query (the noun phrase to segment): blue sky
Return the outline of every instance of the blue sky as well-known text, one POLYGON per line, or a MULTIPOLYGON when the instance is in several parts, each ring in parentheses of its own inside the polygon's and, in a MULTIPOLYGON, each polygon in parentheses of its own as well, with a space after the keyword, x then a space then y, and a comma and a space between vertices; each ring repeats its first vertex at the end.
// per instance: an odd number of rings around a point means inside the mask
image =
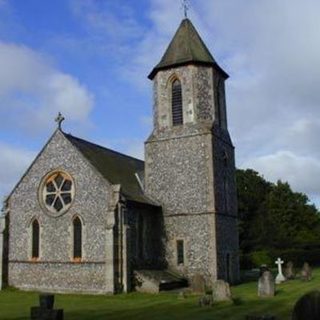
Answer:
MULTIPOLYGON (((164 0, 115 1, 111 0, 0 0, 0 114, 2 121, 0 129, 0 196, 7 194, 55 129, 54 119, 59 110, 67 117, 63 126, 65 131, 143 159, 143 142, 151 131, 152 84, 146 77, 154 65, 158 63, 183 16, 180 1, 164 0)), ((320 205, 320 144, 319 140, 320 132, 320 33, 320 2, 316 0, 192 0, 189 16, 219 63, 231 76, 227 84, 229 126, 236 149, 237 166, 243 168, 254 168, 273 181, 279 179, 288 180, 295 190, 307 193, 313 201, 320 205)))

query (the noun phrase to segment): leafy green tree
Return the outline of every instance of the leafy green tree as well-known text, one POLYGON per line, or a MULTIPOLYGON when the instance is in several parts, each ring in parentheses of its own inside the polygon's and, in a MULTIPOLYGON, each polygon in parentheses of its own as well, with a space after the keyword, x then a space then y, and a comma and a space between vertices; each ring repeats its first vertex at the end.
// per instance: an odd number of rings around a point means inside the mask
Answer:
POLYGON ((289 184, 286 182, 279 181, 275 184, 268 182, 254 170, 248 169, 246 170, 237 170, 238 201, 240 221, 239 225, 240 247, 243 253, 249 253, 255 251, 270 251, 276 249, 312 248, 316 247, 320 247, 320 216, 319 212, 314 205, 310 204, 308 197, 302 193, 293 192, 289 184))

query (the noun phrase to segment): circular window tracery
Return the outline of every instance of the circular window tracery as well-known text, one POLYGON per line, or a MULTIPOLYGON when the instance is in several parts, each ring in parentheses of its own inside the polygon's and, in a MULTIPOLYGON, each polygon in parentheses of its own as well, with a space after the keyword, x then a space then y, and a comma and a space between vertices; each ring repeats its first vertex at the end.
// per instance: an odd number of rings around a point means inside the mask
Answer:
POLYGON ((42 185, 42 203, 45 208, 51 213, 55 215, 60 215, 66 212, 71 206, 74 196, 74 185, 73 180, 70 175, 60 171, 53 173, 46 177, 42 185))

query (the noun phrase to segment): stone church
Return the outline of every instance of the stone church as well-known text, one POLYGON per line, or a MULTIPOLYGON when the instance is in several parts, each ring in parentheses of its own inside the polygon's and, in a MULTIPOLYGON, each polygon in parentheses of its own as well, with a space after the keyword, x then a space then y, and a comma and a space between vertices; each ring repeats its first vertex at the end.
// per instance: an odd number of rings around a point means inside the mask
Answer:
POLYGON ((150 73, 149 79, 153 81, 153 130, 145 143, 145 162, 95 144, 66 133, 61 128, 62 116, 57 119, 58 127, 9 196, 5 200, 0 222, 0 288, 7 285, 22 289, 59 292, 112 293, 133 291, 133 286, 149 288, 186 280, 190 282, 195 275, 201 275, 209 285, 219 278, 233 283, 239 280, 237 209, 235 177, 234 148, 228 132, 225 93, 225 81, 229 76, 216 62, 190 20, 186 18, 181 23, 161 60, 150 73))

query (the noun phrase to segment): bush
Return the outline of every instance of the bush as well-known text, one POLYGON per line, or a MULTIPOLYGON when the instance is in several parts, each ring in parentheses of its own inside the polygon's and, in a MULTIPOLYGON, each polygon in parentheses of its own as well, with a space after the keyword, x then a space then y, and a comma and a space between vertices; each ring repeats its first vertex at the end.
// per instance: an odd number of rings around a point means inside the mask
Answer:
POLYGON ((264 264, 269 266, 272 264, 272 260, 268 251, 264 250, 260 251, 255 251, 250 254, 252 263, 255 267, 259 267, 264 264))
POLYGON ((261 250, 259 251, 253 251, 252 253, 240 256, 240 263, 241 269, 250 269, 255 267, 259 267, 264 264, 271 266, 273 261, 268 250, 261 250))

